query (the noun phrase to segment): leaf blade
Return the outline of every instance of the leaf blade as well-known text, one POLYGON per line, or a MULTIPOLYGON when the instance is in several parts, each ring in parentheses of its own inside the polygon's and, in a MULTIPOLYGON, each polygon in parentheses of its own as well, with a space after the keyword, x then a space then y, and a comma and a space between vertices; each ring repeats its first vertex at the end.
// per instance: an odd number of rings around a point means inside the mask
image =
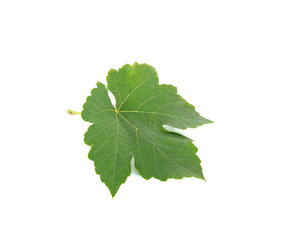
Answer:
POLYGON ((101 83, 97 83, 97 88, 93 90, 83 107, 82 116, 84 120, 92 123, 85 135, 85 143, 91 146, 89 158, 94 161, 96 173, 100 175, 101 179, 107 186, 114 197, 122 183, 124 183, 131 172, 131 158, 135 157, 135 166, 141 175, 146 179, 153 177, 163 181, 172 178, 194 177, 204 179, 199 159, 197 155, 197 148, 193 145, 192 140, 176 133, 169 132, 161 126, 166 125, 182 129, 195 127, 212 122, 196 112, 194 107, 181 97, 174 86, 164 84, 160 85, 156 70, 150 65, 135 63, 131 66, 127 64, 118 70, 110 70, 107 77, 108 89, 101 83), (108 95, 108 90, 112 92, 116 99, 116 108, 112 105, 108 95))

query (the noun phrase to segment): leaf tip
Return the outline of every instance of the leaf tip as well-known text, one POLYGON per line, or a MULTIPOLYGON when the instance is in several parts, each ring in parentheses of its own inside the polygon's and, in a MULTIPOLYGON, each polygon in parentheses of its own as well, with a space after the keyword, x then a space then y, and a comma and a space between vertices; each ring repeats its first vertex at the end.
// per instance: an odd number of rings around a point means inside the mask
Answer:
POLYGON ((208 124, 215 123, 214 121, 208 119, 201 116, 200 117, 200 125, 208 124))
POLYGON ((202 172, 201 174, 202 175, 198 178, 205 181, 206 182, 207 181, 204 176, 202 172))
POLYGON ((109 189, 113 200, 118 190, 116 191, 112 191, 114 190, 109 189))
POLYGON ((205 120, 207 121, 206 124, 215 123, 214 121, 207 119, 205 120))
POLYGON ((106 86, 102 83, 100 82, 97 82, 97 87, 100 88, 104 87, 106 86))

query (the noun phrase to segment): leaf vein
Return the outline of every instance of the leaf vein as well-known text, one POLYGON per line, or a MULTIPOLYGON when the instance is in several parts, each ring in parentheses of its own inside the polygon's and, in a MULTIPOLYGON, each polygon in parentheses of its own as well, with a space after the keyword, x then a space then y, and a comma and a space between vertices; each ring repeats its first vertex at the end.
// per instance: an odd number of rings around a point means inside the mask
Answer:
POLYGON ((87 138, 87 140, 90 140, 101 133, 103 130, 110 126, 117 121, 113 121, 113 122, 108 125, 107 125, 101 129, 95 134, 87 138))

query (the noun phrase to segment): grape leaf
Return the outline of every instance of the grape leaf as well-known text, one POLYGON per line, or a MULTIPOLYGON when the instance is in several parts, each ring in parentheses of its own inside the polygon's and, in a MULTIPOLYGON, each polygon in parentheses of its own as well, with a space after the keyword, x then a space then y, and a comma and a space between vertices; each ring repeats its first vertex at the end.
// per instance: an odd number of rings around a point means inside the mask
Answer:
POLYGON ((84 139, 85 143, 91 146, 88 157, 94 161, 95 170, 110 191, 113 198, 116 194, 121 184, 125 182, 131 171, 131 158, 135 158, 135 166, 141 176, 147 179, 153 177, 162 181, 172 178, 180 179, 184 177, 193 177, 204 179, 199 159, 196 154, 197 148, 193 145, 192 140, 179 134, 167 131, 162 125, 168 125, 179 129, 194 128, 203 124, 213 122, 202 117, 196 112, 194 107, 177 94, 177 89, 173 86, 164 84, 160 85, 156 70, 150 65, 136 63, 131 66, 127 64, 118 70, 110 70, 107 77, 108 87, 98 81, 97 87, 92 90, 83 107, 81 115, 84 120, 93 124, 89 127, 84 139), (112 104, 108 95, 108 90, 112 92, 116 100, 116 109, 112 104))

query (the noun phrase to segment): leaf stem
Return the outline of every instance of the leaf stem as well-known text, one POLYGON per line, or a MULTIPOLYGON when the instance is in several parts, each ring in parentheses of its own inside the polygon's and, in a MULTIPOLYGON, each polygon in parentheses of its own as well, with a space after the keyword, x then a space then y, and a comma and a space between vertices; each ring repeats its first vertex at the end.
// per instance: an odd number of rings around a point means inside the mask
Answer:
POLYGON ((67 111, 68 114, 73 115, 80 115, 81 113, 82 112, 73 111, 69 109, 67 111))

